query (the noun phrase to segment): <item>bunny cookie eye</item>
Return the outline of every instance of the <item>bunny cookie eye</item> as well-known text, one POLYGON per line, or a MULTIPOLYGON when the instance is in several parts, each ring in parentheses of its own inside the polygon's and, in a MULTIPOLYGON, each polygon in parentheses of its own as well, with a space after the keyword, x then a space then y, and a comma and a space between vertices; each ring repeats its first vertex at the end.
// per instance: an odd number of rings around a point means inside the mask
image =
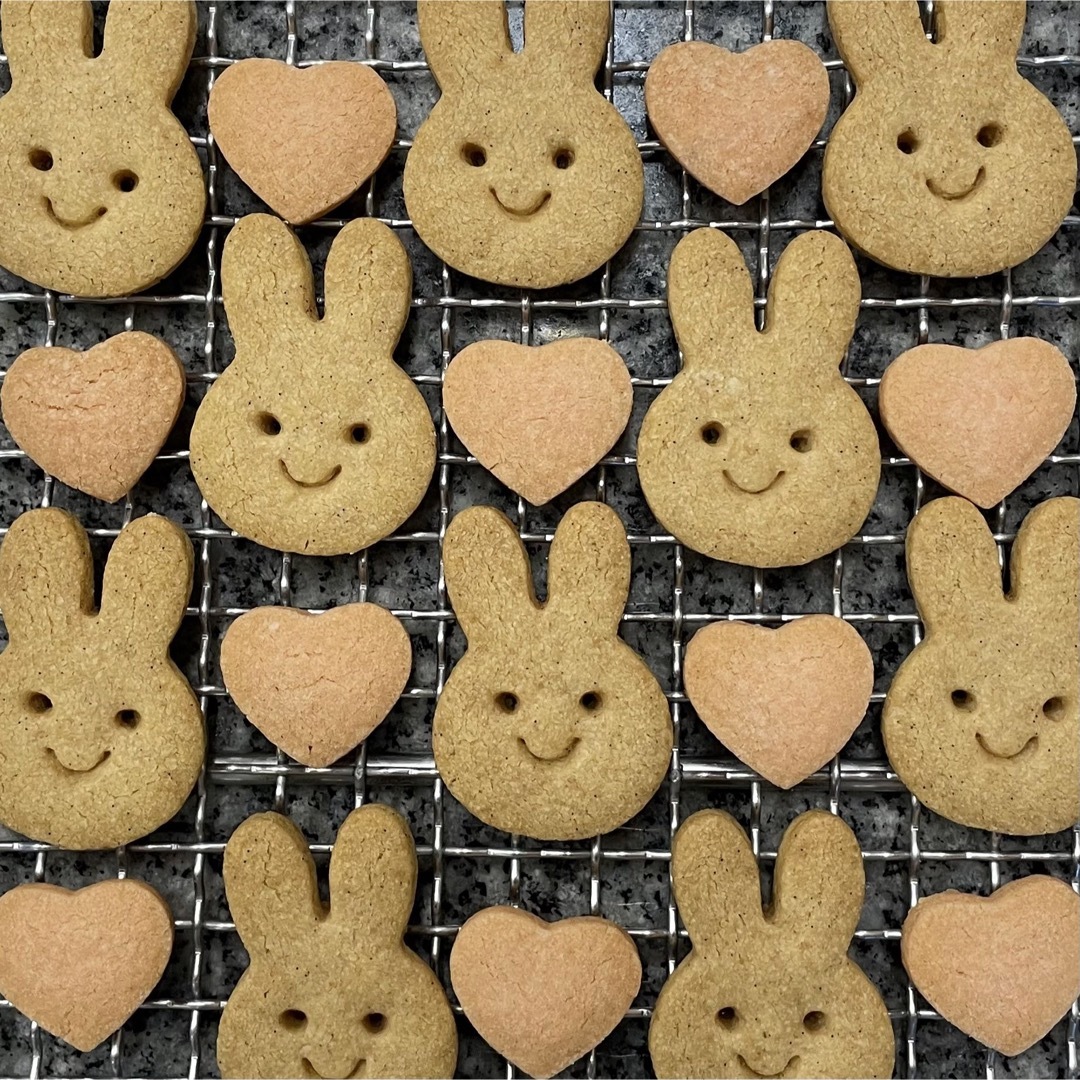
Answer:
POLYGON ((816 1032, 821 1030, 825 1027, 826 1018, 823 1012, 816 1010, 811 1010, 804 1015, 802 1022, 804 1029, 808 1032, 816 1032))
POLYGON ((1060 696, 1053 696, 1044 702, 1042 709, 1043 714, 1048 718, 1052 720, 1059 721, 1064 718, 1066 709, 1066 703, 1064 698, 1060 696))
POLYGON ((721 1026, 731 1030, 739 1023, 739 1015, 736 1009, 732 1006, 726 1006, 718 1010, 716 1017, 721 1026))
POLYGON ((898 135, 896 144, 898 149, 906 155, 912 154, 919 148, 919 142, 913 130, 909 128, 903 131, 898 135))
POLYGON ((348 437, 351 442, 358 444, 366 443, 370 437, 370 429, 366 424, 358 423, 351 426, 348 430, 348 437))
POLYGON ((807 453, 813 448, 813 433, 807 429, 800 429, 791 434, 789 441, 789 446, 798 453, 807 453))
POLYGON ((29 710, 34 713, 41 714, 49 712, 53 706, 52 700, 46 694, 34 691, 27 696, 26 703, 29 710))
POLYGON ((478 168, 483 167, 487 161, 487 155, 485 150, 477 144, 473 143, 465 143, 461 149, 461 157, 468 165, 478 168))
POLYGON ((594 712, 600 708, 602 703, 602 695, 597 691, 589 691, 582 695, 579 701, 580 705, 587 711, 594 712))
POLYGON ((507 714, 513 713, 517 710, 519 703, 517 696, 509 692, 501 692, 495 696, 495 703, 499 710, 507 714))
POLYGON ((282 1012, 278 1018, 280 1026, 286 1030, 299 1032, 306 1028, 308 1020, 306 1013, 301 1010, 295 1009, 287 1009, 282 1012))
POLYGON ((114 173, 111 179, 113 186, 123 193, 129 193, 135 190, 139 182, 139 176, 130 170, 124 169, 114 173))
POLYGON ((122 727, 129 729, 134 729, 141 722, 141 715, 137 710, 130 708, 123 708, 116 713, 115 718, 116 722, 122 727))
POLYGON ((951 699, 954 707, 961 711, 970 712, 974 710, 976 702, 974 694, 967 690, 963 689, 956 689, 951 692, 951 699))
POLYGON ((702 426, 700 433, 702 440, 709 445, 718 445, 722 440, 725 433, 725 429, 723 425, 717 422, 709 422, 702 426))
POLYGON ((264 434, 271 436, 276 436, 281 432, 282 426, 278 418, 268 412, 260 412, 255 415, 254 420, 256 427, 264 434))
POLYGON ((1001 141, 1003 134, 1003 129, 998 125, 994 123, 990 123, 985 125, 979 129, 976 138, 978 142, 981 146, 989 148, 995 146, 1001 141))
POLYGON ((362 1026, 368 1033, 375 1034, 381 1033, 385 1028, 387 1024, 387 1019, 384 1014, 377 1012, 372 1012, 364 1015, 361 1021, 362 1026))
POLYGON ((565 146, 556 150, 551 157, 556 169, 565 170, 570 168, 574 161, 574 152, 565 146))
POLYGON ((38 171, 48 171, 52 169, 54 163, 52 155, 46 150, 42 148, 34 148, 30 150, 28 157, 31 166, 38 171))

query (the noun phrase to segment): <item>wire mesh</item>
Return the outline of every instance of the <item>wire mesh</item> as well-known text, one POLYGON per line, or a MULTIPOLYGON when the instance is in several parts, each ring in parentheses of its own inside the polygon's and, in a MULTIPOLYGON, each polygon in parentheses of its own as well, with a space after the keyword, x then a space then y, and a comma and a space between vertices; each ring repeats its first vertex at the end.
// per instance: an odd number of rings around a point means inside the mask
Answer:
MULTIPOLYGON (((617 1031, 569 1074, 647 1076, 646 1028, 659 986, 688 948, 667 877, 671 838, 681 819, 704 805, 724 806, 745 823, 767 879, 782 830, 796 813, 817 804, 844 816, 859 837, 868 874, 867 903, 852 951, 883 992, 897 1033, 897 1075, 1078 1075, 1079 1008, 1027 1054, 1005 1060, 952 1029, 918 996, 899 964, 899 927, 918 897, 950 887, 987 892, 1017 875, 1040 870, 1080 883, 1080 829, 1024 840, 958 827, 921 808, 889 769, 878 734, 879 708, 892 673, 922 632, 901 568, 904 532, 915 510, 939 491, 883 436, 883 486, 863 532, 837 553, 806 568, 766 572, 712 563, 659 532, 637 488, 632 441, 645 409, 677 371, 678 357, 666 318, 663 284, 670 251, 686 230, 721 227, 737 238, 755 275, 758 316, 763 319, 770 271, 784 245, 800 230, 830 227, 820 203, 820 161, 829 128, 854 91, 827 33, 823 5, 773 2, 613 4, 613 34, 599 84, 636 130, 646 170, 645 216, 624 251, 584 283, 540 294, 487 287, 440 265, 412 234, 401 197, 401 171, 410 138, 399 138, 387 164, 344 209, 300 231, 318 272, 335 229, 353 215, 377 216, 399 232, 415 264, 413 312, 398 356, 434 409, 439 459, 429 496, 400 533, 353 559, 282 557, 232 535, 202 502, 187 467, 187 432, 196 404, 232 354, 220 298, 220 245, 239 215, 262 207, 227 167, 206 128, 204 104, 218 72, 241 56, 266 55, 304 66, 338 58, 366 63, 386 78, 398 103, 401 132, 411 137, 437 94, 418 43, 413 6, 381 0, 352 4, 202 4, 196 57, 175 105, 205 163, 209 207, 203 236, 188 261, 160 286, 136 297, 93 302, 37 289, 0 274, 0 336, 5 367, 29 344, 88 346, 124 328, 160 333, 187 358, 188 400, 177 432, 122 507, 99 505, 43 475, 0 429, 0 533, 31 506, 65 505, 87 525, 98 558, 131 516, 154 510, 180 520, 196 547, 196 587, 174 652, 199 696, 210 735, 207 765, 185 810, 158 833, 114 853, 65 853, 0 831, 0 889, 28 879, 74 885, 128 873, 152 882, 172 903, 177 937, 173 960, 156 993, 104 1047, 81 1056, 0 1001, 0 1076, 216 1076, 216 1019, 245 962, 224 901, 220 858, 230 831, 250 812, 276 807, 302 825, 322 870, 338 824, 352 807, 373 797, 405 812, 419 846, 421 885, 409 938, 448 986, 448 950, 463 919, 488 903, 513 902, 545 915, 602 914, 626 926, 640 948, 645 972, 641 993, 617 1031), (565 508, 590 496, 613 504, 628 525, 635 573, 622 633, 649 661, 668 695, 676 735, 669 778, 647 809, 623 829, 586 843, 552 845, 498 833, 473 820, 444 788, 429 752, 434 703, 464 643, 449 607, 440 554, 446 524, 463 506, 488 501, 510 512, 531 552, 542 589, 546 547, 565 508), (838 758, 790 793, 778 792, 729 755, 699 723, 681 688, 683 646, 697 628, 721 618, 775 625, 818 610, 841 616, 859 629, 875 654, 876 685, 868 716, 838 758), (502 489, 457 442, 439 407, 442 375, 458 349, 483 336, 538 344, 566 333, 597 335, 621 350, 633 376, 635 405, 629 433, 589 476, 548 507, 531 508, 502 489), (258 604, 281 603, 316 610, 354 600, 377 600, 406 622, 417 656, 411 681, 394 712, 351 758, 323 770, 305 768, 276 751, 240 717, 221 684, 219 639, 231 619, 258 604), (665 43, 698 38, 740 49, 774 37, 799 37, 825 56, 833 90, 827 127, 794 173, 744 207, 734 208, 702 190, 672 162, 646 127, 641 88, 650 61, 665 43)), ((860 261, 864 310, 843 372, 873 410, 883 366, 903 348, 933 340, 974 345, 1026 333, 1053 339, 1075 362, 1080 350, 1080 218, 1073 212, 1048 248, 1014 272, 972 282, 918 280, 860 261)), ((1079 143, 1080 21, 1076 4, 1032 4, 1019 65, 1063 111, 1079 143)), ((1050 495, 1078 493, 1080 440, 1075 419, 1059 451, 990 517, 1003 558, 1026 509, 1050 495)), ((515 1075, 461 1020, 463 1075, 515 1075)), ((511 30, 520 43, 521 4, 511 4, 511 30)), ((94 5, 98 41, 105 9, 94 5)))

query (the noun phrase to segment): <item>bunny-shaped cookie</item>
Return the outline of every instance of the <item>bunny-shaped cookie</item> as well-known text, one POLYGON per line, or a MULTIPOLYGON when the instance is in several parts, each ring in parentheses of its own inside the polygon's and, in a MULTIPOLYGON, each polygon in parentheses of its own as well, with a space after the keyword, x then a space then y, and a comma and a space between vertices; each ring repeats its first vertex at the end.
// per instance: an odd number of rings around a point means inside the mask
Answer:
POLYGON ((0 549, 0 606, 10 639, 0 658, 0 822, 36 840, 74 849, 110 848, 143 837, 178 812, 196 782, 203 760, 205 739, 200 707, 187 681, 169 658, 169 645, 183 617, 191 589, 194 552, 182 529, 156 514, 139 518, 124 527, 113 545, 105 568, 100 611, 94 611, 93 563, 86 534, 75 517, 57 508, 31 510, 14 521, 0 549))
POLYGON ((446 996, 433 971, 402 941, 415 897, 417 870, 415 847, 404 819, 389 807, 371 803, 352 812, 339 829, 329 867, 330 907, 321 902, 314 863, 302 834, 285 816, 271 812, 250 816, 234 833, 225 848, 224 875, 228 905, 251 962, 227 1002, 221 1018, 216 1050, 222 1077, 270 1078, 287 1077, 452 1077, 457 1057, 456 1027, 446 996))
POLYGON ((170 273, 187 256, 204 222, 205 191, 200 161, 185 131, 168 107, 183 78, 195 43, 196 6, 186 1, 131 2, 116 0, 109 7, 101 55, 92 56, 92 6, 83 0, 29 3, 24 0, 5 0, 0 8, 3 42, 11 69, 12 87, 0 100, 0 202, 6 210, 0 236, 0 263, 23 278, 50 289, 100 298, 142 291, 170 273))
POLYGON ((698 229, 679 242, 670 262, 668 288, 670 316, 684 360, 683 368, 647 411, 637 440, 638 470, 643 491, 656 518, 684 544, 713 558, 762 568, 803 564, 838 548, 857 532, 874 501, 880 472, 880 452, 874 423, 858 395, 843 379, 837 367, 851 338, 859 309, 860 281, 851 254, 841 240, 828 232, 806 232, 790 243, 777 264, 769 292, 768 315, 764 331, 755 330, 752 284, 740 251, 732 239, 713 229, 698 229))
POLYGON ((916 0, 829 0, 828 15, 834 39, 857 86, 856 96, 831 133, 823 163, 823 199, 839 231, 855 246, 885 265, 911 273, 953 277, 983 276, 1018 264, 1037 252, 1056 232, 1070 208, 1077 182, 1077 160, 1069 129, 1051 102, 1017 71, 1016 58, 1024 27, 1026 6, 1023 0, 940 0, 935 6, 937 42, 927 41, 916 0))
POLYGON ((334 555, 356 552, 387 536, 410 515, 422 499, 435 467, 435 439, 431 416, 420 392, 391 356, 410 311, 411 269, 407 253, 388 227, 371 219, 352 220, 337 234, 325 263, 325 316, 317 317, 311 267, 302 244, 280 219, 261 214, 244 217, 231 231, 224 248, 222 270, 224 304, 236 345, 236 357, 206 395, 196 415, 190 438, 191 468, 207 503, 237 532, 268 547, 305 554, 334 555))
POLYGON ((433 726, 433 750, 438 769, 453 795, 480 819, 497 828, 543 840, 581 839, 615 829, 639 811, 660 786, 669 762, 673 735, 665 696, 646 663, 617 635, 630 582, 630 550, 617 513, 601 503, 581 503, 566 512, 549 549, 547 603, 540 605, 534 596, 528 553, 508 519, 492 507, 473 507, 458 514, 447 530, 444 547, 446 581, 454 611, 468 640, 468 649, 451 674, 438 701, 433 726))
POLYGON ((763 912, 757 864, 744 831, 728 813, 706 809, 689 817, 675 834, 671 870, 676 901, 694 947, 662 987, 649 1029, 649 1050, 657 1077, 892 1077, 895 1035, 879 991, 847 954, 863 905, 865 882, 860 849, 854 834, 840 818, 816 809, 800 815, 785 832, 776 860, 772 903, 763 912))
POLYGON ((441 258, 463 272, 494 283, 542 289, 577 280, 597 269, 625 243, 642 212, 644 186, 643 169, 635 138, 615 107, 596 90, 593 80, 608 43, 609 7, 607 0, 527 0, 524 12, 524 49, 516 54, 511 46, 504 0, 419 0, 418 13, 421 42, 443 95, 418 131, 404 170, 404 194, 410 217, 420 238, 441 258))
POLYGON ((1003 595, 996 543, 981 513, 963 498, 945 497, 927 504, 912 522, 907 535, 907 572, 926 635, 894 675, 883 709, 882 732, 889 759, 905 784, 932 810, 965 825, 1019 835, 1047 834, 1072 826, 1080 815, 1080 650, 1077 643, 1080 620, 1080 499, 1054 497, 1029 512, 1012 547, 1010 592, 1003 595))

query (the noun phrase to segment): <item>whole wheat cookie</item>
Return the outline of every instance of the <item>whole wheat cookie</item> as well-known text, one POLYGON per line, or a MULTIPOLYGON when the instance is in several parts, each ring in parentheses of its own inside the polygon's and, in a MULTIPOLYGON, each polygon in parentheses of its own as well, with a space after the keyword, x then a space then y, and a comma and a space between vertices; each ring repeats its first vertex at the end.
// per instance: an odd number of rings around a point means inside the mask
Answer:
POLYGON ((916 516, 907 534, 907 573, 926 635, 896 671, 883 708, 882 731, 889 759, 906 786, 932 810, 964 825, 1019 835, 1045 834, 1070 827, 1080 814, 1080 647, 1076 633, 1080 614, 1080 499, 1054 497, 1029 512, 1014 541, 1010 566, 1011 589, 1004 595, 995 539, 979 511, 968 501, 950 496, 927 504, 916 516))
POLYGON ((847 954, 863 905, 865 882, 860 849, 854 834, 841 819, 818 809, 802 814, 785 831, 775 866, 772 903, 763 911, 758 868, 745 832, 731 816, 720 810, 702 810, 683 822, 673 842, 671 870, 676 902, 694 947, 661 989, 650 1024, 649 1050, 657 1077, 892 1077, 894 1062, 894 1034, 888 1012, 878 990, 847 954))
POLYGON ((418 389, 393 359, 393 351, 407 319, 411 295, 411 267, 405 249, 387 226, 368 218, 350 221, 335 237, 325 267, 325 314, 318 318, 311 267, 301 242, 279 219, 262 214, 243 217, 225 242, 222 265, 223 300, 236 347, 236 357, 213 385, 197 411, 190 438, 191 468, 205 499, 231 529, 267 547, 306 554, 335 555, 356 552, 385 537, 409 517, 425 493, 436 462, 432 417, 418 389))
POLYGON ((169 108, 191 57, 197 28, 194 2, 115 0, 110 4, 100 56, 93 56, 93 20, 90 2, 5 0, 0 8, 3 43, 11 73, 12 87, 0 100, 0 202, 5 206, 5 226, 0 232, 0 265, 45 288, 98 298, 139 292, 169 274, 191 250, 202 227, 206 195, 201 165, 187 133, 169 108))
POLYGON ((650 123, 672 156, 704 186, 739 206, 789 172, 809 149, 825 121, 830 96, 829 75, 815 51, 795 40, 769 40, 738 54, 704 41, 679 41, 663 49, 650 66, 645 84, 645 97, 650 123))
POLYGON ((625 1015, 640 988, 642 969, 636 945, 624 929, 602 917, 588 916, 548 922, 526 911, 496 905, 473 914, 458 931, 450 958, 450 972, 455 994, 470 1022, 493 1048, 533 1078, 550 1078, 590 1052, 612 1032, 625 1015))
POLYGON ((543 840, 583 839, 617 828, 640 810, 660 786, 668 766, 672 743, 671 723, 665 696, 647 664, 617 635, 630 586, 630 551, 619 515, 601 503, 577 503, 564 516, 552 541, 548 564, 548 600, 540 605, 534 594, 528 553, 509 520, 492 507, 473 507, 458 514, 447 529, 444 546, 446 583, 455 614, 468 641, 467 651, 454 668, 439 699, 432 725, 435 763, 452 794, 480 819, 499 829, 543 840))
POLYGON ((86 533, 74 516, 53 507, 26 512, 13 523, 0 549, 0 606, 10 642, 0 656, 0 823, 33 839, 73 849, 113 848, 146 835, 176 815, 194 786, 203 762, 205 739, 201 712, 191 687, 169 656, 169 645, 184 616, 192 585, 193 551, 181 528, 156 514, 140 517, 125 526, 113 544, 104 573, 100 610, 94 610, 93 564, 86 533))
POLYGON ((608 45, 609 6, 606 0, 528 0, 524 7, 524 50, 512 50, 504 0, 419 0, 418 17, 421 42, 442 95, 416 135, 404 169, 404 195, 409 216, 420 238, 442 259, 460 271, 493 283, 543 289, 580 279, 603 265, 622 247, 638 221, 644 198, 644 171, 634 135, 616 109, 596 88, 593 80, 608 45))
POLYGON ((348 604, 317 615, 287 607, 271 606, 252 609, 231 623, 221 643, 221 671, 227 690, 246 717, 277 746, 300 763, 317 768, 331 765, 360 744, 387 715, 404 690, 412 664, 411 641, 400 621, 388 611, 373 603, 348 604))
POLYGON ((131 878, 102 881, 74 890, 39 882, 20 885, 0 896, 0 991, 21 1013, 84 1053, 94 1049, 122 1025, 147 998, 165 971, 173 946, 173 916, 164 898, 148 884, 131 878))
POLYGON ((951 890, 921 899, 904 920, 902 936, 902 961, 916 988, 947 1021, 978 1040, 1008 1056, 1020 1054, 1044 1037, 1067 1013, 1080 992, 1080 899, 1066 882, 1040 873, 1006 883, 987 898, 951 890))
POLYGON ((227 1078, 330 1077, 448 1077, 454 1074, 457 1055, 456 1023, 436 974, 402 941, 415 898, 417 863, 412 839, 403 817, 387 806, 368 804, 352 812, 339 829, 329 866, 329 907, 321 901, 315 867, 302 833, 285 816, 270 812, 250 816, 233 834, 225 848, 224 877, 228 906, 251 962, 224 1006, 216 1052, 222 1076, 227 1078))
POLYGON ((837 236, 820 231, 801 234, 788 245, 777 264, 769 290, 767 321, 762 332, 755 329, 752 282, 737 244, 720 231, 700 228, 683 239, 672 254, 668 278, 668 301, 672 323, 684 359, 683 368, 650 406, 637 437, 637 465, 643 493, 659 522, 685 545, 713 558, 762 568, 803 564, 837 549, 859 530, 874 502, 880 471, 880 452, 874 423, 855 390, 845 382, 838 368, 854 331, 861 295, 859 276, 849 250, 837 236))
POLYGON ((16 443, 45 471, 71 487, 111 503, 123 498, 140 478, 163 445, 179 415, 185 396, 185 373, 174 351, 157 337, 138 331, 128 331, 110 338, 84 352, 60 347, 38 347, 24 351, 9 368, 0 390, 4 422, 16 443))
POLYGON ((1015 338, 972 349, 942 344, 920 345, 900 355, 886 369, 879 388, 879 413, 892 439, 923 470, 951 490, 985 508, 991 508, 1026 480, 1061 441, 1076 410, 1076 380, 1064 354, 1049 342, 1034 338, 1015 338))
POLYGON ((1069 129, 1051 102, 1017 71, 1016 56, 1024 29, 1026 6, 1023 0, 945 0, 935 5, 936 41, 927 40, 915 0, 829 0, 828 15, 833 37, 858 90, 853 101, 832 130, 824 157, 822 191, 827 211, 848 241, 874 259, 899 271, 947 277, 971 277, 993 273, 1027 260, 1055 234, 1070 208, 1077 181, 1077 160, 1069 129))
POLYGON ((246 58, 227 67, 218 75, 210 94, 207 109, 208 122, 218 146, 235 172, 279 215, 294 225, 312 221, 343 203, 376 171, 392 147, 397 123, 395 102, 384 81, 370 67, 350 61, 329 61, 305 69, 269 58, 246 58))

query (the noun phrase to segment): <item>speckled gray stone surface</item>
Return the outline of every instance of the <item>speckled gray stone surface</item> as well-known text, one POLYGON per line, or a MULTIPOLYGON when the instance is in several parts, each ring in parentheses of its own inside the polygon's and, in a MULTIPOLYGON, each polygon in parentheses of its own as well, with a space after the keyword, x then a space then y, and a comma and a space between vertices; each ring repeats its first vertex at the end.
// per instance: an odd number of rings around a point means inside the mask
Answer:
MULTIPOLYGON (((316 842, 325 845, 359 796, 382 800, 405 811, 423 853, 413 944, 431 957, 430 925, 455 926, 480 907, 513 899, 549 918, 590 911, 590 844, 569 845, 572 857, 546 857, 529 841, 518 864, 482 849, 508 847, 512 839, 481 825, 431 781, 368 776, 364 755, 327 778, 253 776, 243 760, 273 764, 272 748, 239 714, 222 690, 217 650, 231 610, 282 600, 282 556, 224 535, 207 543, 212 590, 209 663, 199 666, 200 619, 188 618, 173 651, 195 684, 205 688, 213 762, 204 785, 174 822, 123 854, 34 853, 0 830, 0 890, 36 878, 76 886, 125 870, 162 890, 180 922, 173 960, 152 1001, 126 1024, 117 1043, 84 1055, 39 1032, 9 1007, 0 1008, 0 1076, 175 1076, 216 1075, 217 1010, 243 968, 244 952, 231 929, 221 881, 221 846, 245 815, 278 805, 316 842), (441 819, 442 860, 430 852, 441 819), (432 887, 440 860, 442 896, 432 887)), ((879 986, 896 1018, 898 1075, 959 1076, 1065 1076, 1069 1070, 1068 1024, 1063 1022, 1030 1051, 1008 1061, 994 1057, 940 1019, 908 1020, 908 992, 896 937, 915 887, 921 895, 950 887, 981 891, 1025 872, 1076 875, 1073 833, 1021 840, 961 828, 914 806, 908 793, 872 772, 869 784, 845 779, 833 793, 867 853, 867 901, 853 954, 879 986), (1015 857, 993 865, 963 853, 994 851, 1015 857), (919 850, 932 856, 910 859, 915 825, 919 850), (1018 851, 1050 856, 1019 864, 1018 851), (905 1040, 914 1029, 913 1062, 905 1040)), ((928 340, 976 346, 998 337, 1003 318, 1011 335, 1036 334, 1058 343, 1075 364, 1080 356, 1080 232, 1075 217, 1043 251, 1011 274, 1012 307, 1003 306, 1006 278, 930 282, 928 295, 937 300, 983 297, 991 302, 967 307, 865 307, 850 351, 848 376, 874 381, 897 352, 918 342, 922 316, 928 340), (1037 297, 1072 297, 1069 307, 1029 302, 1037 297)), ((787 794, 733 775, 705 786, 686 776, 677 791, 667 784, 635 821, 603 840, 598 868, 599 912, 636 931, 646 976, 636 1006, 650 1008, 667 972, 669 803, 677 795, 680 815, 718 805, 760 828, 761 851, 772 852, 794 814, 830 802, 825 774, 787 794)), ((183 455, 192 414, 207 385, 199 376, 229 363, 233 345, 219 304, 213 333, 207 330, 208 244, 219 254, 224 230, 209 228, 183 267, 136 304, 59 301, 56 344, 85 348, 130 325, 162 335, 179 351, 191 375, 186 409, 164 453, 132 494, 130 512, 162 511, 191 529, 202 525, 200 500, 183 455)), ((659 302, 654 305, 531 309, 518 293, 449 274, 450 296, 512 300, 512 308, 455 308, 450 321, 451 350, 483 337, 519 338, 524 317, 537 344, 561 335, 607 333, 639 380, 671 377, 679 360, 662 302, 669 255, 680 232, 639 230, 611 263, 609 297, 659 302)), ((674 693, 676 560, 642 498, 633 465, 613 464, 596 471, 546 508, 521 508, 526 532, 549 533, 569 504, 602 491, 635 536, 632 593, 624 635, 648 660, 666 690, 674 693)), ((773 265, 793 231, 759 223, 823 218, 818 149, 761 198, 735 209, 689 181, 684 208, 681 172, 663 151, 646 149, 646 220, 743 223, 733 231, 755 271, 762 241, 773 265)), ((294 558, 287 567, 285 600, 317 609, 362 597, 415 614, 440 608, 438 544, 428 539, 390 539, 359 559, 294 558)), ((908 465, 887 466, 864 534, 889 542, 849 544, 843 551, 841 604, 845 614, 911 614, 914 610, 903 572, 901 536, 916 504, 916 472, 908 465)), ((365 43, 367 4, 297 3, 298 59, 422 60, 412 4, 374 4, 372 52, 365 43)), ((650 138, 643 107, 643 72, 618 66, 648 60, 684 33, 684 3, 616 4, 613 96, 640 140, 650 138)), ((438 620, 406 617, 416 654, 412 690, 368 741, 367 756, 427 755, 439 663, 438 620)), ((397 356, 411 375, 437 376, 441 364, 442 268, 408 227, 399 230, 412 258, 418 299, 397 356)), ((94 529, 118 529, 126 512, 52 484, 24 457, 0 455, 0 526, 48 497, 94 529)), ((682 553, 682 641, 692 635, 695 617, 755 611, 754 572, 682 553)), ((216 56, 285 56, 287 23, 284 3, 223 3, 216 6, 216 56)), ((759 582, 760 611, 770 614, 832 611, 836 561, 828 557, 801 569, 764 572, 759 582)), ((0 270, 0 290, 29 291, 36 299, 0 302, 0 367, 46 336, 46 309, 36 290, 0 270)), ((1080 55, 1080 4, 1039 3, 1029 10, 1024 56, 1080 55)), ((695 36, 740 50, 762 39, 762 3, 700 3, 693 8, 695 36)), ((598 1048, 593 1068, 599 1076, 651 1076, 646 1050, 647 1018, 631 1018, 598 1048)), ((446 490, 450 513, 481 501, 518 513, 516 500, 476 464, 450 464, 446 490)), ((1048 496, 1077 492, 1077 466, 1046 464, 1006 502, 1001 526, 1013 531, 1029 508, 1048 496)), ((427 71, 383 69, 399 110, 400 138, 409 140, 437 96, 427 71)), ((772 31, 835 58, 822 4, 776 3, 772 31)), ((911 623, 857 622, 874 653, 879 693, 913 644, 911 623)), ((1050 64, 1022 69, 1062 110, 1074 134, 1080 132, 1080 67, 1050 64)), ((710 761, 738 767, 684 704, 678 705, 681 764, 710 761)), ((193 136, 204 138, 209 64, 198 58, 178 96, 177 111, 193 136)), ((372 209, 382 218, 405 218, 400 179, 406 150, 398 148, 379 172, 371 189, 372 209)), ((919 296, 920 281, 860 260, 865 297, 888 300, 919 296)), ((842 754, 844 764, 872 770, 883 761, 876 702, 842 754)), ((218 157, 215 212, 229 219, 263 207, 218 157)), ((461 1021, 460 1075, 505 1075, 506 1065, 461 1021)), ((436 484, 402 533, 434 533, 439 527, 440 493, 436 484)), ((632 454, 639 421, 659 388, 638 384, 632 423, 614 455, 632 454)), ((595 300, 603 294, 600 274, 540 299, 595 300)), ((300 231, 319 271, 333 232, 315 225, 300 231)), ((461 633, 449 623, 443 659, 452 664, 464 648, 461 633)), ((201 4, 197 58, 208 56, 210 8, 201 4)), ((844 73, 833 71, 830 125, 843 107, 844 73)), ((366 213, 366 188, 339 213, 366 213)), ((436 968, 445 980, 449 941, 437 947, 436 968)), ((1078 453, 1075 420, 1059 452, 1078 453)), ((421 385, 438 420, 438 385, 421 385)), ((875 385, 859 387, 876 414, 875 385)), ((520 38, 520 5, 513 6, 510 23, 520 38)), ((0 454, 14 446, 0 426, 0 454)), ((450 434, 446 452, 464 453, 450 434)), ((568 1071, 586 1076, 587 1059, 568 1071)), ((100 558, 109 540, 93 539, 100 558)))

